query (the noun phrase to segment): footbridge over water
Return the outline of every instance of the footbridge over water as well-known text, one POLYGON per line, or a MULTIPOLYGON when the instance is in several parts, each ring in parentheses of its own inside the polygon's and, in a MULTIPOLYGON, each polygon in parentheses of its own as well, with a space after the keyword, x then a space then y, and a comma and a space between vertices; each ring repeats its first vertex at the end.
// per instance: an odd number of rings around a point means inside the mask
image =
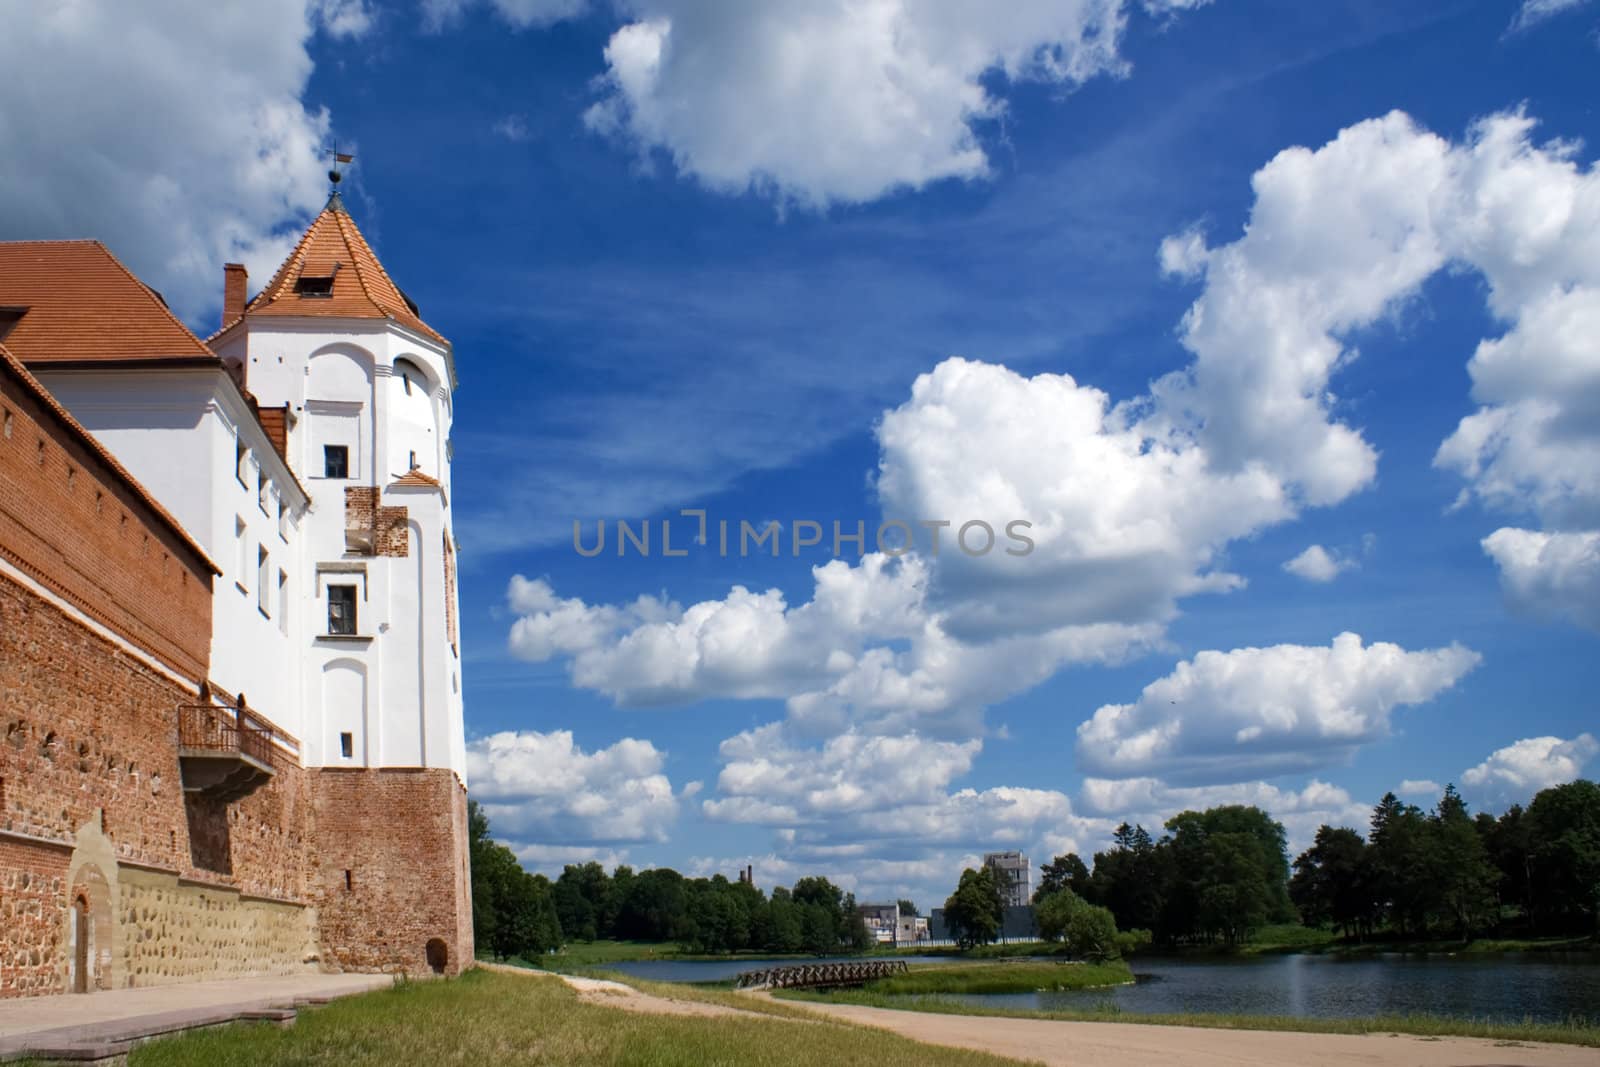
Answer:
POLYGON ((736 979, 736 989, 751 989, 825 987, 860 985, 867 982, 908 972, 908 963, 903 960, 867 960, 863 961, 841 961, 784 966, 740 973, 736 979))

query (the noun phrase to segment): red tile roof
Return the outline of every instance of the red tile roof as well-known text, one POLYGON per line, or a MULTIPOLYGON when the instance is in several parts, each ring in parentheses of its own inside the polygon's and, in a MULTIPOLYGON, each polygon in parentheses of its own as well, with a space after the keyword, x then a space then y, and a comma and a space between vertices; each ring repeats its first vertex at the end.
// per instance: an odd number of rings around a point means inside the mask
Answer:
POLYGON ((0 343, 0 366, 6 370, 55 417, 67 435, 75 438, 100 461, 112 477, 124 483, 149 510, 154 517, 173 532, 184 546, 191 550, 196 558, 215 575, 222 572, 180 522, 157 501, 86 428, 82 426, 26 368, 20 359, 4 345, 0 343))
MULTIPOLYGON (((424 322, 387 273, 336 195, 319 215, 266 287, 246 307, 244 316, 289 316, 391 319, 447 347, 449 342, 424 322), (303 295, 295 290, 300 278, 331 278, 332 282, 328 295, 303 295)), ((236 324, 230 321, 218 335, 236 324)))
POLYGON ((443 488, 438 480, 418 469, 414 469, 396 478, 390 485, 411 486, 418 486, 436 488, 443 488))
POLYGON ((159 361, 219 363, 218 357, 172 313, 158 294, 136 278, 101 242, 91 240, 0 242, 0 309, 25 309, 3 340, 15 355, 29 363, 159 361))

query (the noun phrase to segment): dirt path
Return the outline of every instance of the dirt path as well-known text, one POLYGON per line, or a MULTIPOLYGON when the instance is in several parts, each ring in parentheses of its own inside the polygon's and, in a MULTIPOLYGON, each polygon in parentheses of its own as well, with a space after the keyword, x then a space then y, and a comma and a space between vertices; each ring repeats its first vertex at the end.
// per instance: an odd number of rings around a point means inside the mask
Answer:
POLYGON ((578 992, 579 1000, 592 1004, 645 1014, 699 1016, 756 1015, 713 1003, 665 998, 647 993, 616 981, 537 971, 508 965, 479 962, 478 967, 488 970, 525 977, 557 978, 578 992))
POLYGON ((1600 1050, 1563 1045, 1510 1043, 1460 1037, 1432 1038, 1403 1035, 1336 1035, 1271 1031, 1248 1031, 1117 1023, 1079 1022, 950 1015, 808 1002, 802 1006, 838 1020, 877 1027, 926 1043, 974 1049, 1024 1060, 1076 1067, 1237 1067, 1241 1065, 1272 1067, 1569 1067, 1600 1067, 1600 1050))

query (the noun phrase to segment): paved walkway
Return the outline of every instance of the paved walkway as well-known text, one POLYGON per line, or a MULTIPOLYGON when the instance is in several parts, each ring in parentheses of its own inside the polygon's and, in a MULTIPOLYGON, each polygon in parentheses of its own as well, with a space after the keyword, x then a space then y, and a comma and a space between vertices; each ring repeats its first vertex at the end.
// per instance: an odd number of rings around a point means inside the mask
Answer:
POLYGON ((393 977, 382 974, 307 974, 175 984, 82 994, 0 1000, 0 1060, 16 1058, 26 1053, 79 1057, 98 1052, 109 1058, 125 1052, 131 1045, 154 1036, 242 1019, 289 1022, 294 1007, 391 986, 393 977))
POLYGON ((1600 1050, 1566 1045, 1521 1043, 1454 1037, 1437 1038, 1387 1034, 1349 1035, 1234 1030, 1131 1024, 947 1015, 808 1001, 791 1002, 835 1019, 884 1029, 927 1043, 967 1048, 1057 1067, 1236 1067, 1507 1067, 1600 1067, 1600 1050))

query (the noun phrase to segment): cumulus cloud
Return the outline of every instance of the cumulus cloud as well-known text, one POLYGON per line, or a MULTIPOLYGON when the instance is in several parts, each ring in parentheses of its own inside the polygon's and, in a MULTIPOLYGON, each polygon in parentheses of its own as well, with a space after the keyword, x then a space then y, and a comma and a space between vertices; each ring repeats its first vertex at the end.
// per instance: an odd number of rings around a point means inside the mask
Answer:
POLYGON ((1477 654, 1459 646, 1414 652, 1383 642, 1364 646, 1359 635, 1343 632, 1328 647, 1292 645, 1200 652, 1193 660, 1180 662, 1171 674, 1147 685, 1136 703, 1104 705, 1077 729, 1078 766, 1092 774, 1107 777, 1155 776, 1188 783, 1230 782, 1308 770, 1349 757, 1359 745, 1388 736, 1392 709, 1425 702, 1456 683, 1481 660, 1477 654))
MULTIPOLYGON (((869 201, 901 187, 917 188, 945 178, 982 179, 991 168, 977 129, 1006 110, 987 76, 1073 87, 1099 75, 1121 76, 1129 69, 1118 50, 1132 4, 1124 0, 1026 0, 1008 5, 1003 19, 979 5, 935 3, 928 0, 851 0, 821 5, 802 0, 726 5, 687 0, 627 0, 631 20, 615 32, 606 46, 602 96, 585 114, 589 126, 648 152, 658 149, 669 155, 678 171, 718 191, 760 190, 805 205, 869 201)), ((1199 3, 1147 0, 1145 9, 1163 16, 1199 3)))
POLYGON ((1329 551, 1319 544, 1313 544, 1283 564, 1283 569, 1289 573, 1308 581, 1319 583, 1330 582, 1341 573, 1359 566, 1355 560, 1345 555, 1329 551))
POLYGON ((1197 787, 1174 787, 1155 778, 1111 779, 1085 778, 1080 794, 1085 814, 1119 822, 1138 823, 1153 831, 1178 812, 1222 805, 1250 805, 1262 808, 1284 825, 1291 855, 1309 846, 1321 824, 1365 828, 1370 818, 1371 806, 1355 802, 1345 789, 1314 779, 1298 791, 1259 781, 1197 787))
POLYGON ((312 69, 306 42, 318 29, 347 38, 368 31, 372 9, 361 0, 270 0, 248 5, 205 3, 130 4, 111 0, 35 6, 0 33, 0 69, 6 70, 8 107, 1 123, 6 149, 0 156, 0 235, 7 239, 93 237, 101 239, 192 321, 221 303, 220 264, 240 260, 258 277, 275 268, 327 193, 324 145, 329 140, 330 115, 306 107, 301 98, 312 69))
POLYGON ((1495 751, 1483 762, 1463 772, 1461 778, 1464 792, 1479 805, 1490 810, 1501 811, 1512 804, 1527 802, 1540 790, 1575 780, 1600 750, 1600 741, 1588 733, 1582 733, 1569 740, 1548 736, 1522 739, 1495 751))
POLYGON ((678 813, 678 800, 663 769, 665 754, 648 741, 628 738, 588 753, 576 745, 570 730, 546 732, 509 730, 468 742, 467 767, 475 798, 482 803, 497 833, 517 843, 517 848, 606 844, 664 840, 678 813))
POLYGON ((1482 546, 1500 568, 1502 589, 1508 603, 1515 611, 1542 619, 1564 619, 1600 632, 1600 532, 1550 533, 1503 527, 1483 540, 1482 546))
POLYGON ((1433 780, 1427 779, 1420 780, 1406 779, 1401 782, 1396 791, 1400 796, 1433 797, 1442 793, 1443 787, 1433 780))

